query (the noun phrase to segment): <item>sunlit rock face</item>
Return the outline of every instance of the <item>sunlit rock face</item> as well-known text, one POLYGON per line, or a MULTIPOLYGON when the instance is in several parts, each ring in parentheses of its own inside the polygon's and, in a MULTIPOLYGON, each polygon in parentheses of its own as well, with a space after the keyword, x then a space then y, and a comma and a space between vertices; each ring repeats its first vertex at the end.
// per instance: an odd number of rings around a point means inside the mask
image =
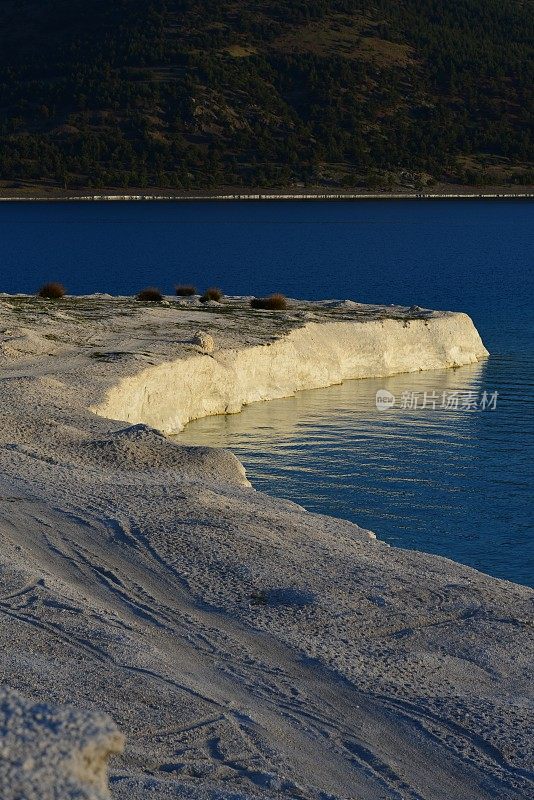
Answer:
POLYGON ((391 376, 396 374, 461 366, 476 363, 488 354, 471 319, 464 313, 431 313, 425 317, 406 319, 398 318, 308 321, 267 344, 249 346, 245 344, 218 350, 212 357, 213 341, 211 335, 197 334, 193 341, 207 354, 163 363, 122 379, 108 392, 105 400, 92 409, 102 416, 138 423, 143 422, 170 433, 178 432, 191 420, 211 415, 237 412, 250 403, 290 396, 298 391, 329 386, 350 379, 391 376))

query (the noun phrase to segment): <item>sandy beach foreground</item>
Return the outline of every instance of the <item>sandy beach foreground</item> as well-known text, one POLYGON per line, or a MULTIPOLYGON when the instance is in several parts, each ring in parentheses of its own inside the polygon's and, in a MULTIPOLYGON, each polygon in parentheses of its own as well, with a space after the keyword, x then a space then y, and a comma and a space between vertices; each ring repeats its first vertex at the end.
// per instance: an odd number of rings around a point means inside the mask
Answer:
POLYGON ((238 411, 242 405, 352 378, 461 366, 486 358, 487 352, 467 315, 352 303, 293 303, 286 313, 252 311, 245 299, 229 298, 221 305, 171 299, 163 306, 104 296, 48 301, 0 295, 1 426, 0 431, 0 666, 4 688, 0 701, 0 794, 2 798, 88 798, 230 800, 292 798, 311 800, 527 800, 534 791, 532 717, 532 591, 438 557, 392 548, 352 523, 308 513, 300 506, 253 491, 238 460, 227 451, 177 446, 164 436, 202 415, 238 411))

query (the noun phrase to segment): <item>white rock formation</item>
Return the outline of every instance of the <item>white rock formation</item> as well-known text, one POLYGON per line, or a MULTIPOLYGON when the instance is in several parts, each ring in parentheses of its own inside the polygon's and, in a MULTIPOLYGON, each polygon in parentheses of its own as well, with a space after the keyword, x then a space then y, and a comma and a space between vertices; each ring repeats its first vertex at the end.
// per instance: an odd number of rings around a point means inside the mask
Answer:
POLYGON ((333 385, 349 379, 390 376, 394 374, 473 364, 488 354, 469 316, 461 313, 442 313, 423 319, 390 319, 310 323, 293 329, 286 335, 267 345, 219 350, 214 358, 191 357, 160 364, 124 378, 108 392, 105 401, 94 406, 93 410, 101 416, 137 423, 143 422, 169 433, 179 432, 188 421, 206 416, 240 411, 245 404, 290 396, 297 391, 333 385))
POLYGON ((108 783, 108 761, 111 755, 123 752, 124 738, 108 715, 81 711, 67 706, 53 707, 45 703, 33 703, 7 687, 0 687, 0 797, 4 800, 106 800, 110 797, 108 783))

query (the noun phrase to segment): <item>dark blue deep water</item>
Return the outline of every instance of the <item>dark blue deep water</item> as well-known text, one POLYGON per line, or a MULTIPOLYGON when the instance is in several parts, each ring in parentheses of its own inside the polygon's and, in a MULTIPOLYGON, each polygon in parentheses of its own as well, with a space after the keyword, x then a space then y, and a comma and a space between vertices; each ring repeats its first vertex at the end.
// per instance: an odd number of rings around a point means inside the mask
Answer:
POLYGON ((242 459, 255 486, 276 495, 291 498, 313 510, 354 520, 393 544, 442 554, 500 577, 534 586, 533 475, 533 404, 534 328, 533 300, 534 206, 528 201, 452 201, 313 203, 11 204, 0 206, 0 292, 32 292, 46 280, 62 280, 72 293, 108 292, 128 295, 149 284, 170 292, 176 282, 193 282, 200 288, 217 284, 228 294, 261 294, 276 291, 307 299, 350 298, 364 302, 392 303, 464 310, 472 316, 492 356, 486 363, 474 367, 373 381, 351 381, 341 387, 302 393, 291 399, 252 406, 239 415, 192 422, 178 440, 229 447, 242 459), (495 411, 400 409, 380 413, 375 406, 375 392, 384 387, 400 397, 404 391, 499 392, 495 411))

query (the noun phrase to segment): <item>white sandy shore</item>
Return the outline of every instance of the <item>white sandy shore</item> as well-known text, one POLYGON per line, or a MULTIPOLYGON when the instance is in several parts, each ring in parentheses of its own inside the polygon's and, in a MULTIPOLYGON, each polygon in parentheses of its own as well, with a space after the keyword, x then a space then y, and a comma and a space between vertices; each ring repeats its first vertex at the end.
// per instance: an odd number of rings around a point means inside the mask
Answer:
MULTIPOLYGON (((129 299, 89 298, 50 303, 33 299, 1 297, 0 306, 1 407, 0 460, 1 597, 0 662, 3 682, 34 700, 73 704, 110 713, 127 739, 125 752, 111 763, 111 795, 115 798, 283 798, 374 800, 516 800, 532 796, 532 603, 534 592, 437 557, 388 547, 348 522, 310 514, 295 505, 252 491, 236 458, 224 451, 179 447, 145 423, 175 431, 194 416, 237 409, 244 403, 364 374, 382 374, 473 363, 486 353, 468 317, 346 304, 299 304, 286 314, 251 312, 242 301, 230 300, 222 307, 173 302, 167 307, 143 307, 129 299), (202 354, 191 339, 199 328, 214 337, 214 353, 202 354), (90 406, 121 421, 91 414, 90 406)), ((107 791, 77 772, 79 797, 103 798, 107 791)), ((49 790, 44 770, 39 799, 69 797, 49 790)), ((15 795, 0 769, 0 795, 7 800, 15 795)), ((31 768, 17 772, 17 780, 36 783, 31 768)))
POLYGON ((468 190, 463 191, 433 192, 412 190, 393 192, 337 192, 319 191, 306 193, 292 191, 284 192, 270 191, 262 193, 247 192, 243 193, 235 192, 203 194, 201 191, 195 194, 140 193, 136 194, 116 193, 92 195, 54 190, 50 193, 36 194, 0 194, 0 202, 108 202, 113 201, 134 202, 138 201, 145 202, 159 201, 168 202, 214 202, 295 201, 338 201, 403 200, 500 199, 532 199, 533 194, 527 186, 522 190, 501 187, 479 192, 468 190))

